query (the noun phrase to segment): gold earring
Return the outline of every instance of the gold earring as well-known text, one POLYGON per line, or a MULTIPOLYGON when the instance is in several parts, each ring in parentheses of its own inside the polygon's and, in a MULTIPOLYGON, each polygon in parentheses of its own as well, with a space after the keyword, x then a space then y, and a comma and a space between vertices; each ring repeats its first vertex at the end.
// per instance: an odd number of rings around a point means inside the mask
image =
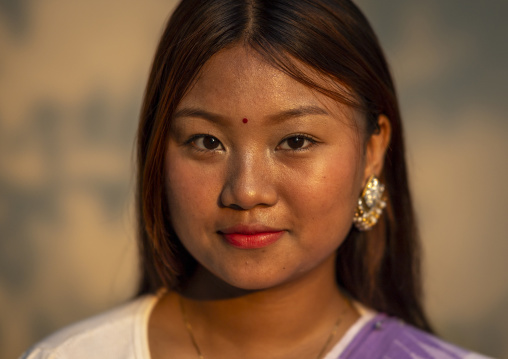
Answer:
POLYGON ((354 224, 358 230, 363 231, 370 230, 377 222, 382 213, 383 209, 386 207, 386 198, 383 194, 385 189, 384 183, 383 185, 375 175, 371 175, 368 180, 364 188, 360 197, 359 197, 357 206, 353 220, 354 224))

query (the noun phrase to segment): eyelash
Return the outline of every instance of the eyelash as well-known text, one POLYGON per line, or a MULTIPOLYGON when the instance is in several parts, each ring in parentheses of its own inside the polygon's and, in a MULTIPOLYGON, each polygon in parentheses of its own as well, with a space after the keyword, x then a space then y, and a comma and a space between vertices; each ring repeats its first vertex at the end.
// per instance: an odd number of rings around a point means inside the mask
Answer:
POLYGON ((211 138, 216 140, 221 148, 222 149, 218 149, 218 150, 222 150, 225 148, 224 147, 220 140, 219 141, 216 137, 209 134, 197 134, 192 136, 183 144, 187 145, 191 145, 192 149, 196 151, 208 153, 206 152, 212 152, 217 151, 217 149, 206 149, 198 147, 195 143, 197 140, 207 138, 211 138))
MULTIPOLYGON (((224 150, 224 147, 220 140, 219 140, 214 136, 207 134, 196 134, 183 143, 186 145, 191 145, 193 150, 201 152, 209 152, 220 151, 224 150), (195 142, 200 139, 204 139, 205 138, 210 138, 216 140, 221 148, 217 149, 206 149, 196 146, 195 142)), ((316 139, 306 134, 299 133, 297 134, 293 134, 283 139, 277 146, 277 148, 280 148, 282 144, 286 142, 291 139, 298 138, 310 142, 305 147, 293 149, 279 149, 285 151, 300 152, 308 150, 312 147, 319 143, 316 139)))
POLYGON ((278 146, 279 147, 285 142, 286 142, 291 139, 295 138, 299 138, 309 142, 309 144, 302 148, 292 149, 283 149, 281 150, 287 151, 300 152, 308 150, 319 143, 319 141, 312 137, 308 135, 301 133, 296 133, 298 134, 293 134, 289 136, 288 136, 281 141, 278 146))

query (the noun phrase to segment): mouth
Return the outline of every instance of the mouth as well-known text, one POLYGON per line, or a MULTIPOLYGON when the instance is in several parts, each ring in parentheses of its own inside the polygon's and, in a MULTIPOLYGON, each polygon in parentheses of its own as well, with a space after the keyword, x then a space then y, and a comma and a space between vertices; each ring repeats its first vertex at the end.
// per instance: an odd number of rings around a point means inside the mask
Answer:
POLYGON ((256 225, 239 225, 231 227, 216 232, 223 237, 228 243, 234 247, 242 249, 255 249, 267 247, 280 239, 285 232, 284 230, 276 229, 264 226, 256 225))

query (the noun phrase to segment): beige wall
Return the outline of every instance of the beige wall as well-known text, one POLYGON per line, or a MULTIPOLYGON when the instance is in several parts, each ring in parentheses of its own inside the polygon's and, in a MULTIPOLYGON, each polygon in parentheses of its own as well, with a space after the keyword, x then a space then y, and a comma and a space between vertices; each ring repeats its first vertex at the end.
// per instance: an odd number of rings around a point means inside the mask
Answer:
MULTIPOLYGON (((173 2, 151 0, 147 2, 91 0, 77 3, 59 0, 35 1, 0 1, 0 358, 13 358, 34 341, 66 324, 112 306, 131 295, 137 274, 132 218, 133 158, 132 145, 144 85, 156 43, 173 2)), ((362 0, 358 2, 373 23, 390 60, 397 83, 406 124, 410 171, 426 254, 427 305, 438 330, 447 339, 494 356, 508 358, 508 281, 502 277, 507 271, 508 242, 505 229, 508 198, 508 141, 507 100, 508 27, 500 14, 508 14, 508 3, 494 0, 474 1, 362 0)))

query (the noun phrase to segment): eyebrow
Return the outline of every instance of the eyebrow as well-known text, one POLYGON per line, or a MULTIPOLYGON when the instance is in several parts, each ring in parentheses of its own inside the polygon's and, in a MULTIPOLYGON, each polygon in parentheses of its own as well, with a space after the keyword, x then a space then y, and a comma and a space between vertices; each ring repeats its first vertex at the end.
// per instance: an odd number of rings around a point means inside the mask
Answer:
POLYGON ((195 117, 202 118, 208 120, 212 122, 219 122, 223 117, 217 114, 212 113, 198 108, 183 108, 177 111, 176 111, 174 115, 173 116, 174 119, 184 117, 195 117))
MULTIPOLYGON (((272 115, 269 115, 268 117, 271 123, 279 123, 292 118, 296 118, 311 115, 329 115, 329 113, 321 107, 311 105, 309 106, 303 106, 287 110, 282 111, 272 115)), ((173 116, 174 119, 184 117, 193 117, 202 118, 209 121, 214 122, 219 122, 224 119, 224 116, 210 112, 197 108, 183 108, 175 112, 173 116)))

